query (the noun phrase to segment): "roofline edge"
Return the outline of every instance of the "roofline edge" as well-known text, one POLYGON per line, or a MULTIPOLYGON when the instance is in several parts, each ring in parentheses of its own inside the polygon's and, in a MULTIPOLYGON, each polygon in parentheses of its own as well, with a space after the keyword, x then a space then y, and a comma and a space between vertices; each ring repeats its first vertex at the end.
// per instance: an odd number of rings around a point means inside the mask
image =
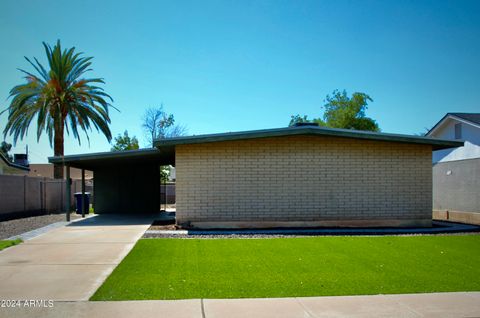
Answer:
POLYGON ((313 127, 302 127, 298 128, 284 128, 264 130, 257 130, 226 133, 179 137, 164 139, 157 139, 153 142, 155 147, 182 145, 227 141, 287 136, 302 135, 330 136, 335 137, 397 142, 407 143, 424 144, 440 147, 442 149, 458 147, 465 145, 463 141, 438 139, 429 137, 421 137, 405 135, 380 133, 342 129, 329 129, 313 127))

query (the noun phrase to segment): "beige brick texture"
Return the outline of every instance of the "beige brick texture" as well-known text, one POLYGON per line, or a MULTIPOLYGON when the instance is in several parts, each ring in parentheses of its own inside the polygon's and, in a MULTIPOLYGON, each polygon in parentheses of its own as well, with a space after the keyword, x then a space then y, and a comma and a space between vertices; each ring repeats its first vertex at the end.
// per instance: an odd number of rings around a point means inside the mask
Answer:
POLYGON ((177 223, 194 227, 249 227, 294 226, 375 226, 430 225, 432 212, 432 185, 431 146, 425 145, 318 136, 288 136, 280 137, 176 146, 177 223))

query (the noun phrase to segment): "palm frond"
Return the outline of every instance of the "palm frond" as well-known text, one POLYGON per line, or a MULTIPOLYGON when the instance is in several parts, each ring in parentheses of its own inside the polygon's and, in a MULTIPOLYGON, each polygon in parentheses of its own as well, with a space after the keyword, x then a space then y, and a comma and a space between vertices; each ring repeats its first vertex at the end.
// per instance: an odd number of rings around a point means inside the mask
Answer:
MULTIPOLYGON (((42 77, 44 81, 47 81, 48 75, 43 67, 38 61, 35 57, 36 64, 31 61, 28 57, 24 57, 35 69, 42 77)), ((24 73, 31 74, 21 69, 18 69, 24 73)), ((35 75, 30 75, 33 76, 35 75)))
POLYGON ((37 58, 30 59, 25 57, 26 61, 32 66, 35 72, 19 69, 26 76, 27 82, 13 87, 10 92, 9 98, 11 98, 9 107, 0 114, 8 113, 8 122, 3 132, 4 136, 12 136, 14 143, 28 135, 28 129, 33 119, 36 119, 36 130, 38 140, 41 136, 45 131, 52 146, 56 134, 66 132, 81 143, 80 131, 84 132, 89 143, 88 133, 94 128, 98 131, 102 132, 110 142, 112 136, 109 127, 110 121, 109 108, 117 109, 107 101, 113 102, 111 96, 106 93, 100 85, 106 84, 102 78, 82 78, 86 72, 91 71, 92 57, 84 57, 82 52, 76 52, 74 47, 62 50, 61 44, 58 40, 52 48, 48 43, 42 42, 47 57, 48 67, 44 67, 37 58))

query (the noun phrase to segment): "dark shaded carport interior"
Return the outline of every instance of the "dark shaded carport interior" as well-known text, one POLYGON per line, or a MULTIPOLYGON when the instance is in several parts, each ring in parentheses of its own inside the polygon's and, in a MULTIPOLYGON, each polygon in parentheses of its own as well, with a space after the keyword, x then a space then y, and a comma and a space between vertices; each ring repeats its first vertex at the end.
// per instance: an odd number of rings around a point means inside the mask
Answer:
POLYGON ((160 165, 175 165, 175 146, 165 146, 157 148, 115 152, 109 152, 53 157, 49 158, 50 163, 64 164, 71 167, 94 171, 94 191, 95 213, 154 213, 160 211, 160 165))

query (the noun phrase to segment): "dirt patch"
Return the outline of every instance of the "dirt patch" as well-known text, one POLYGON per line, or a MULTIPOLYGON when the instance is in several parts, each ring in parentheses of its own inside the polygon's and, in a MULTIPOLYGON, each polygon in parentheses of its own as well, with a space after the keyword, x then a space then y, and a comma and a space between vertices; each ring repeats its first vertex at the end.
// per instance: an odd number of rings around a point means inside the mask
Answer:
POLYGON ((173 220, 155 220, 152 224, 148 230, 177 230, 178 228, 175 223, 175 222, 174 218, 173 220))
POLYGON ((177 228, 174 223, 173 225, 153 225, 147 230, 177 230, 177 228))

